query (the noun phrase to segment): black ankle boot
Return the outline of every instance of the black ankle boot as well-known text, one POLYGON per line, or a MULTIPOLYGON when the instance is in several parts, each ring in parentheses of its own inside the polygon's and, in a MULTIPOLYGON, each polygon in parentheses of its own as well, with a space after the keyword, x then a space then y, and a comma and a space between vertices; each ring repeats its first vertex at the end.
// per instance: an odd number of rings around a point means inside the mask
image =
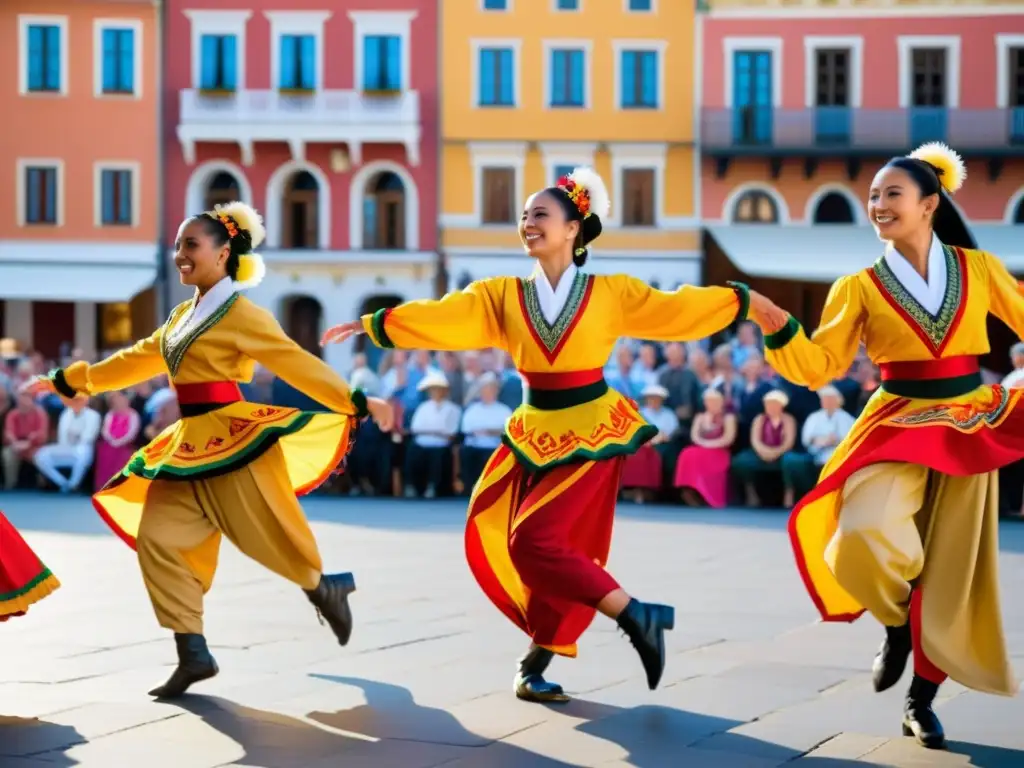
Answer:
POLYGON ((566 695, 560 685, 546 681, 543 675, 554 656, 553 652, 532 644, 527 653, 518 660, 518 670, 514 684, 514 690, 517 698, 528 701, 545 703, 556 702, 560 703, 569 701, 570 697, 566 695))
POLYGON ((342 646, 347 644, 351 636, 353 620, 347 597, 356 589, 353 573, 347 572, 338 574, 322 575, 320 582, 314 590, 305 590, 310 601, 315 607, 322 623, 326 621, 342 646))
POLYGON ((902 730, 905 736, 913 736, 921 746, 931 749, 941 749, 945 747, 945 737, 943 728, 932 707, 933 702, 939 688, 937 684, 915 675, 906 698, 902 730))
POLYGON ((666 605, 643 603, 635 599, 630 599, 629 603, 617 618, 617 622, 637 651, 644 667, 650 690, 656 689, 660 681, 665 665, 664 631, 674 629, 674 608, 666 605))
POLYGON ((886 637, 874 659, 872 666, 872 680, 875 692, 881 692, 887 690, 897 683, 903 675, 912 647, 911 629, 909 623, 894 627, 886 627, 886 637))
POLYGON ((159 698, 168 699, 180 697, 195 683, 211 678, 218 674, 219 669, 209 650, 204 636, 199 634, 185 634, 175 633, 175 639, 179 664, 168 680, 162 685, 150 691, 149 695, 159 698))

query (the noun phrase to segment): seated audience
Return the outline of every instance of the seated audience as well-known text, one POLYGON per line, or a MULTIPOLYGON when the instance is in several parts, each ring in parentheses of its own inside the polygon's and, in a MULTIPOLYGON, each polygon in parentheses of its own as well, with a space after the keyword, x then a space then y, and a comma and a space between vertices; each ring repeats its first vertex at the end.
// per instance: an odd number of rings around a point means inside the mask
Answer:
POLYGON ((730 450, 735 441, 737 432, 737 420, 735 415, 727 411, 725 397, 719 389, 709 388, 704 390, 702 398, 704 410, 694 418, 691 428, 691 445, 683 450, 677 462, 674 485, 680 489, 683 502, 690 506, 701 506, 705 504, 713 508, 724 508, 728 503, 728 475, 730 460, 730 450))
POLYGON ((750 439, 751 447, 740 452, 732 459, 732 469, 736 477, 743 484, 746 506, 759 507, 761 502, 757 489, 757 481, 767 476, 781 476, 783 455, 794 448, 796 440, 797 427, 795 418, 784 410, 790 401, 782 390, 772 390, 763 397, 764 412, 755 418, 751 428, 750 439))
POLYGON ((855 420, 851 414, 843 409, 844 397, 836 386, 829 385, 817 391, 822 408, 810 414, 802 427, 801 440, 806 452, 788 451, 782 458, 782 472, 785 491, 783 505, 788 508, 793 506, 795 500, 810 491, 816 483, 822 468, 829 459, 839 444, 851 430, 855 420))
POLYGON ((38 449, 46 443, 49 437, 50 423, 46 411, 34 402, 33 395, 23 392, 18 394, 16 406, 5 415, 3 429, 3 447, 2 456, 4 476, 4 490, 10 490, 16 487, 23 462, 31 462, 38 449))
POLYGON ((417 391, 427 393, 427 399, 415 408, 409 426, 410 441, 407 447, 405 467, 405 496, 411 498, 420 495, 429 498, 450 495, 452 489, 461 490, 461 481, 455 483, 453 477, 454 467, 452 447, 460 425, 461 409, 448 398, 449 391, 448 380, 440 370, 432 370, 420 378, 417 391))
POLYGON ((131 406, 131 402, 124 392, 109 392, 105 398, 108 410, 102 421, 99 440, 96 447, 96 458, 94 476, 94 488, 98 491, 112 478, 120 473, 134 452, 136 441, 141 430, 141 418, 131 406))
POLYGON ((69 400, 58 421, 57 442, 39 447, 33 458, 36 468, 62 492, 66 493, 77 489, 93 463, 95 452, 95 445, 100 433, 101 418, 98 412, 89 407, 89 398, 83 394, 69 400), (61 474, 60 469, 69 470, 68 478, 61 474))
POLYGON ((512 414, 512 409, 498 400, 499 380, 493 372, 487 372, 480 375, 474 382, 474 388, 480 398, 468 406, 462 416, 461 433, 465 436, 459 453, 461 480, 465 491, 470 492, 475 485, 492 453, 500 444, 506 423, 512 414))
POLYGON ((665 485, 665 466, 675 467, 674 459, 677 452, 673 450, 674 441, 680 427, 679 419, 671 409, 664 405, 670 393, 664 386, 649 383, 640 393, 644 403, 639 411, 647 422, 658 428, 658 435, 625 460, 621 488, 632 490, 634 501, 641 503, 656 496, 665 485))

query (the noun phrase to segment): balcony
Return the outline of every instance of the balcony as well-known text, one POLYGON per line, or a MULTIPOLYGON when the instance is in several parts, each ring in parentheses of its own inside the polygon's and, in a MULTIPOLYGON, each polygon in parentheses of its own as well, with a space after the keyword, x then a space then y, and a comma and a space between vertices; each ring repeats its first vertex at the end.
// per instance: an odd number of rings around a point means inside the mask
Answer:
POLYGON ((310 143, 346 144, 353 164, 360 165, 362 146, 368 144, 404 144, 410 165, 419 165, 421 130, 419 95, 416 91, 372 95, 350 90, 333 90, 289 93, 272 90, 246 90, 225 94, 186 89, 180 92, 180 112, 177 133, 187 164, 195 163, 195 147, 198 142, 237 143, 240 147, 244 165, 253 165, 256 142, 287 142, 295 160, 304 159, 306 145, 310 143))
POLYGON ((704 109, 702 116, 701 147, 706 154, 719 157, 754 156, 784 157, 857 156, 904 153, 927 141, 945 141, 963 154, 990 157, 1024 156, 1024 108, 977 110, 934 108, 910 108, 903 110, 881 110, 828 107, 791 110, 768 107, 742 107, 725 109, 704 109))

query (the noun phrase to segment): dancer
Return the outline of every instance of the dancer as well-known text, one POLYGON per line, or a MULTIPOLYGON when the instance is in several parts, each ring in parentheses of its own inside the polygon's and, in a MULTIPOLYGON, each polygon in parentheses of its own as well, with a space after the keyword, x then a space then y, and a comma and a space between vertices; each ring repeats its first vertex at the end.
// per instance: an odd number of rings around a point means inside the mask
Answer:
POLYGON ((465 545, 470 568, 484 592, 534 643, 520 660, 514 688, 518 697, 534 701, 568 701, 562 688, 542 677, 554 654, 575 657, 578 639, 598 611, 616 620, 640 655, 650 689, 657 687, 664 669, 664 631, 674 628, 674 608, 641 601, 628 594, 604 568, 609 554, 614 511, 624 459, 657 434, 657 428, 645 422, 634 403, 608 387, 601 371, 620 336, 681 341, 702 338, 744 318, 751 303, 758 309, 774 306, 743 286, 702 288, 685 286, 673 293, 659 291, 626 275, 596 276, 582 272, 591 242, 600 235, 609 197, 600 178, 589 169, 580 169, 527 199, 518 230, 522 244, 538 265, 529 279, 501 277, 477 282, 438 301, 416 301, 329 329, 323 343, 338 342, 365 331, 377 346, 455 351, 499 347, 509 351, 527 386, 525 401, 507 422, 501 446, 493 453, 470 499, 465 545))
POLYGON ((906 157, 893 158, 876 175, 869 191, 868 214, 886 249, 874 266, 836 281, 828 297, 819 329, 809 339, 794 318, 763 322, 768 363, 788 380, 817 390, 846 372, 862 340, 872 361, 881 368, 882 385, 822 470, 818 486, 795 507, 788 525, 799 569, 814 602, 825 621, 853 621, 868 609, 886 628, 886 638, 872 666, 875 690, 891 688, 901 677, 910 654, 914 659, 914 676, 906 698, 902 732, 928 748, 942 748, 945 732, 931 705, 946 675, 975 690, 1013 696, 1017 689, 1002 630, 997 572, 998 540, 997 468, 1024 457, 1024 392, 982 385, 978 356, 989 352, 986 315, 995 314, 1019 335, 1024 335, 1024 298, 1004 265, 993 255, 980 251, 949 197, 963 183, 966 168, 957 154, 942 144, 928 144, 906 157))
POLYGON ((149 337, 97 364, 77 362, 36 382, 35 389, 49 389, 69 398, 83 392, 90 395, 125 388, 167 371, 170 376, 183 416, 133 456, 125 468, 92 498, 96 509, 120 537, 137 550, 142 574, 160 625, 175 632, 179 664, 167 682, 150 692, 161 699, 180 696, 193 684, 219 672, 203 635, 203 595, 211 588, 223 533, 246 555, 301 587, 343 646, 348 642, 353 623, 347 596, 356 589, 352 573, 325 575, 316 542, 296 497, 320 486, 345 457, 358 419, 369 413, 385 430, 391 426, 390 406, 349 387, 331 368, 287 337, 271 314, 239 295, 238 290, 257 285, 264 273, 262 261, 251 251, 265 237, 261 219, 249 206, 237 202, 188 218, 177 231, 175 261, 182 283, 197 287, 194 299, 175 307, 166 323, 149 337), (237 382, 250 380, 257 362, 334 412, 315 413, 244 402, 237 382))
POLYGON ((40 560, 5 516, 0 512, 0 623, 13 617, 24 615, 32 605, 42 600, 60 587, 60 582, 40 560))

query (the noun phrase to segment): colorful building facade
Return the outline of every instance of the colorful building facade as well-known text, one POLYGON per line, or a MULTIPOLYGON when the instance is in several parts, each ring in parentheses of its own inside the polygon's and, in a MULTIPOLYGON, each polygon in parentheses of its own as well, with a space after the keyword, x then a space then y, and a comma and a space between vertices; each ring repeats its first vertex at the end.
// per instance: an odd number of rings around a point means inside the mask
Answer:
POLYGON ((981 246, 1000 255, 1015 272, 1024 273, 1024 79, 1024 6, 1007 3, 976 4, 807 3, 787 6, 742 0, 715 0, 701 21, 700 55, 704 63, 700 87, 701 209, 708 233, 706 279, 716 281, 741 275, 755 280, 813 325, 831 280, 872 263, 881 247, 866 219, 865 201, 873 173, 891 156, 906 154, 925 141, 944 141, 960 152, 968 164, 968 182, 954 200, 970 221, 981 246))
MULTIPOLYGON (((437 3, 427 0, 379 0, 369 3, 312 0, 296 8, 285 3, 230 0, 170 0, 167 11, 167 39, 177 41, 167 52, 165 112, 168 246, 183 218, 236 198, 250 202, 264 215, 268 238, 261 250, 269 270, 265 281, 247 295, 276 312, 286 330, 304 346, 319 354, 318 339, 325 325, 343 322, 382 305, 433 295, 436 269, 437 171, 437 3)), ((342 366, 350 353, 349 344, 330 348, 329 360, 342 366)))
POLYGON ((158 193, 160 170, 157 114, 159 30, 156 3, 144 0, 100 2, 59 0, 10 0, 0 10, 1 70, 0 109, 5 119, 0 154, 4 182, 0 191, 0 336, 14 339, 22 349, 34 348, 52 356, 77 348, 86 354, 122 346, 152 329, 156 317, 153 287, 157 272, 158 193))
POLYGON ((594 271, 625 271, 667 287, 700 279, 700 238, 697 204, 697 166, 694 149, 693 4, 650 0, 448 0, 441 4, 441 186, 440 245, 450 289, 496 274, 528 274, 532 266, 518 243, 517 224, 524 199, 575 166, 592 166, 609 186, 613 209, 587 266, 594 271))

